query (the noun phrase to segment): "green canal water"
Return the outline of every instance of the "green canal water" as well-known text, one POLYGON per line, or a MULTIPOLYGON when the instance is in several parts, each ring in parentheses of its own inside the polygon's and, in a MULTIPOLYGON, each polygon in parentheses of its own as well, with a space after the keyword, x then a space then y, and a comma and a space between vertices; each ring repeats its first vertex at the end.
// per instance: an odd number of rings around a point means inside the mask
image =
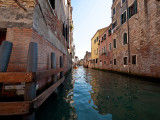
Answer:
POLYGON ((77 68, 79 69, 74 69, 69 75, 65 81, 64 85, 60 86, 57 93, 54 93, 40 108, 36 113, 36 120, 160 120, 160 83, 154 83, 136 79, 137 78, 130 78, 122 75, 111 73, 90 69, 86 69, 82 67, 77 68))

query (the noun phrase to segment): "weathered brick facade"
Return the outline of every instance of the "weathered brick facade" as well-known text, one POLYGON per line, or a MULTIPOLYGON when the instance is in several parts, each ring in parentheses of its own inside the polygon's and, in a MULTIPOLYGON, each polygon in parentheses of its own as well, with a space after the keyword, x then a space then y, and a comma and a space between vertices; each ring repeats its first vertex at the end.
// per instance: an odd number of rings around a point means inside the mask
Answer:
MULTIPOLYGON (((38 71, 43 70, 47 70, 51 69, 51 52, 56 52, 56 67, 59 68, 60 66, 60 56, 63 56, 64 70, 65 74, 71 68, 72 64, 72 55, 68 52, 70 48, 69 46, 70 42, 70 24, 68 19, 72 11, 68 10, 71 7, 70 0, 65 4, 64 0, 60 1, 59 0, 55 0, 55 6, 54 10, 48 0, 7 0, 9 1, 4 0, 0 0, 0 33, 1 33, 4 32, 4 28, 7 32, 5 38, 0 34, 0 43, 4 40, 8 41, 13 42, 13 48, 8 68, 8 72, 25 72, 27 67, 27 60, 29 44, 31 42, 36 42, 38 45, 38 71)), ((38 82, 39 88, 43 87, 47 83, 46 80, 39 80, 38 82)), ((46 78, 49 83, 51 78, 46 78)))
MULTIPOLYGON (((125 0, 123 4, 121 0, 115 0, 113 4, 112 5, 112 48, 113 49, 106 52, 113 53, 112 57, 112 64, 113 64, 111 68, 104 67, 103 63, 101 68, 104 69, 111 70, 128 73, 136 75, 153 77, 158 78, 160 78, 160 31, 159 33, 160 27, 160 1, 158 0, 125 0), (115 41, 116 46, 114 49, 114 39, 115 41)), ((107 49, 109 45, 109 43, 107 43, 107 49)), ((106 61, 109 62, 109 60, 106 61)), ((110 65, 105 65, 108 66, 110 65)))

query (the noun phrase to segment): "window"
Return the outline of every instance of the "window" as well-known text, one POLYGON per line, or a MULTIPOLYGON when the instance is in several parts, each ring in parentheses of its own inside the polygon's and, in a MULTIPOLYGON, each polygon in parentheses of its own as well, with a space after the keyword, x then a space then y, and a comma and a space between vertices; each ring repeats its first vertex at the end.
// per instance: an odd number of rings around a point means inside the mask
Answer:
POLYGON ((128 43, 127 40, 127 33, 124 33, 123 38, 123 45, 127 44, 128 43))
POLYGON ((65 32, 66 36, 65 34, 66 40, 67 42, 68 38, 68 28, 67 24, 65 30, 66 34, 65 32))
POLYGON ((98 42, 98 38, 97 36, 97 40, 98 42))
POLYGON ((111 28, 109 28, 108 32, 108 36, 112 35, 111 34, 111 28))
POLYGON ((109 46, 109 50, 112 50, 112 44, 110 42, 109 46))
POLYGON ((101 41, 102 43, 104 38, 102 36, 102 41, 101 41))
POLYGON ((126 21, 126 10, 121 16, 121 24, 125 23, 126 21))
POLYGON ((1 29, 0 27, 0 44, 1 46, 2 42, 6 40, 7 29, 1 29))
POLYGON ((99 46, 100 44, 100 39, 98 44, 99 46))
POLYGON ((112 61, 110 61, 110 64, 112 64, 112 61))
POLYGON ((106 34, 104 34, 104 41, 106 38, 106 34))
POLYGON ((116 0, 113 0, 113 4, 115 1, 116 0))
POLYGON ((115 14, 115 8, 113 8, 113 17, 115 14))
POLYGON ((114 59, 114 65, 116 65, 116 59, 114 59))
POLYGON ((106 61, 104 61, 104 64, 106 64, 106 61))
POLYGON ((113 42, 113 47, 116 48, 116 39, 114 39, 113 42))
POLYGON ((96 39, 95 38, 94 43, 96 43, 96 39))
POLYGON ((126 0, 122 0, 122 5, 125 1, 126 0))
POLYGON ((124 65, 128 65, 127 57, 124 57, 124 65))
POLYGON ((98 63, 98 58, 96 58, 96 63, 98 63))
POLYGON ((104 47, 104 53, 106 53, 106 47, 104 47))
POLYGON ((130 18, 135 14, 137 13, 137 0, 135 0, 133 4, 128 8, 128 18, 130 18))
POLYGON ((49 0, 50 4, 53 10, 54 8, 55 10, 55 0, 49 0))
POLYGON ((137 61, 136 60, 136 55, 133 55, 132 58, 132 64, 134 64, 135 65, 137 61))
POLYGON ((112 29, 114 29, 117 25, 117 19, 112 25, 112 29))

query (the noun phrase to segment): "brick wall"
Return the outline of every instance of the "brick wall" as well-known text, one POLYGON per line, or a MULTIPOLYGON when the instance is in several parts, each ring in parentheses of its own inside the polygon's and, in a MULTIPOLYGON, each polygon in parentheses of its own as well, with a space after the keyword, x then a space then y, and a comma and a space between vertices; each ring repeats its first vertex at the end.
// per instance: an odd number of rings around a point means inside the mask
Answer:
MULTIPOLYGON (((27 59, 29 44, 31 42, 36 42, 38 45, 38 70, 47 70, 51 69, 51 52, 55 52, 56 54, 56 65, 58 69, 60 66, 60 56, 63 56, 64 58, 64 65, 65 71, 66 73, 71 66, 69 66, 71 61, 66 55, 61 52, 54 46, 37 33, 35 30, 22 28, 8 28, 7 31, 7 35, 6 40, 9 41, 13 42, 13 50, 11 56, 11 57, 8 68, 8 72, 26 72, 27 64, 27 59)), ((48 81, 48 82, 52 79, 48 78, 44 80, 38 80, 39 88, 48 83, 45 82, 48 81)))

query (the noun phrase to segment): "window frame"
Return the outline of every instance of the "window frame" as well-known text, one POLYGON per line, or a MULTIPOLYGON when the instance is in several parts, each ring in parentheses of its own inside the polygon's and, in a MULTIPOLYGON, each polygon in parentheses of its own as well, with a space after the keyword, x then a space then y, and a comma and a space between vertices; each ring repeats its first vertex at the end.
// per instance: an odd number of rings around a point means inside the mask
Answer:
POLYGON ((113 48, 116 49, 117 48, 117 44, 116 39, 113 39, 113 48))
POLYGON ((123 65, 127 66, 128 64, 128 58, 129 57, 125 56, 123 58, 123 65), (125 65, 125 58, 127 58, 127 62, 126 60, 127 63, 125 65))
POLYGON ((136 15, 138 11, 138 7, 137 0, 135 0, 128 6, 127 10, 128 8, 127 18, 130 19, 135 15, 135 13, 136 15), (134 13, 131 17, 130 14, 130 8, 133 4, 134 6, 134 13), (136 3, 136 14, 135 12, 135 1, 136 3))
POLYGON ((113 65, 117 66, 115 65, 117 65, 117 60, 115 59, 113 59, 113 65))
POLYGON ((128 35, 127 32, 125 32, 124 32, 122 36, 123 40, 122 45, 127 45, 128 45, 128 35), (126 33, 127 35, 127 43, 125 44, 124 43, 124 34, 126 33))
POLYGON ((132 57, 131 61, 132 59, 132 65, 137 65, 137 56, 138 55, 134 54, 133 53, 132 57), (136 60, 135 58, 136 62, 135 64, 133 64, 133 56, 136 56, 136 60))
POLYGON ((109 49, 111 52, 112 48, 112 43, 109 43, 109 49))
POLYGON ((121 24, 122 26, 125 22, 126 24, 127 18, 127 11, 125 10, 121 15, 121 24), (125 12, 126 13, 126 17, 123 19, 126 20, 122 22, 122 14, 123 16, 125 12))

